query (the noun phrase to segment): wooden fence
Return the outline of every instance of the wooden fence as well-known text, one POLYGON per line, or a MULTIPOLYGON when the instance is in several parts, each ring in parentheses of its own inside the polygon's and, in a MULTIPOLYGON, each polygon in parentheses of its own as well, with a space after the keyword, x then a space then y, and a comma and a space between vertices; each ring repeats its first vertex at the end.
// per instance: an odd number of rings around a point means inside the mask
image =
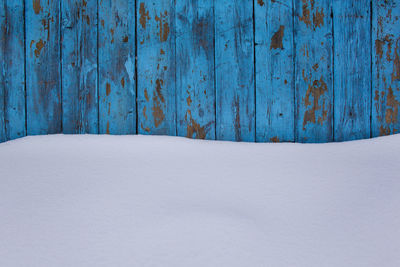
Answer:
POLYGON ((396 133, 400 130, 400 0, 159 0, 0 0, 1 53, 0 100, 0 140, 4 141, 28 135, 60 133, 140 134, 175 135, 210 139, 267 142, 323 142, 352 140, 396 133))

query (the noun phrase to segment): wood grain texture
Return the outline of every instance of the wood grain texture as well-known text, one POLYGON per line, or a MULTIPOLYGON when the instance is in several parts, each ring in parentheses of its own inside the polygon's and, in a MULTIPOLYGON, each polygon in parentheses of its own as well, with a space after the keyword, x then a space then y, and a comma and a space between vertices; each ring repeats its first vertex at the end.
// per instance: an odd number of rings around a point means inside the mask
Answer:
POLYGON ((143 134, 170 135, 176 135, 176 112, 175 59, 175 0, 139 0, 137 3, 137 38, 138 52, 137 67, 138 79, 137 83, 138 125, 138 133, 143 134))
POLYGON ((330 0, 322 0, 318 1, 310 0, 295 0, 295 9, 294 25, 296 54, 295 60, 296 110, 296 142, 333 142, 333 46, 332 17, 331 19, 332 6, 330 0))
POLYGON ((212 0, 192 0, 188 1, 177 1, 176 6, 176 47, 177 53, 176 58, 177 76, 176 86, 177 92, 177 132, 179 136, 183 136, 200 139, 215 139, 215 98, 214 75, 214 9, 212 0))
POLYGON ((136 112, 135 57, 135 0, 101 0, 99 3, 99 65, 99 93, 100 99, 99 106, 100 118, 99 122, 100 126, 100 133, 113 134, 132 134, 136 133, 136 112))
POLYGON ((370 0, 350 1, 333 0, 334 32, 334 92, 335 98, 334 105, 334 115, 335 141, 353 140, 370 137, 371 94, 371 37, 370 0))
POLYGON ((373 4, 372 38, 373 42, 372 58, 373 62, 372 74, 373 84, 372 129, 372 134, 374 137, 384 135, 399 133, 400 129, 400 36, 400 1, 386 0, 375 0, 373 4))
POLYGON ((55 0, 42 1, 36 0, 26 0, 25 5, 26 29, 26 79, 27 111, 27 134, 30 135, 60 133, 62 125, 61 98, 60 56, 60 2, 55 0))
POLYGON ((4 57, 3 61, 4 69, 4 118, 6 139, 10 140, 22 137, 26 135, 25 120, 25 77, 24 66, 25 62, 24 55, 24 4, 23 0, 7 0, 5 8, 5 17, 6 21, 5 28, 5 33, 4 57))
POLYGON ((68 134, 85 133, 98 133, 98 122, 97 59, 97 1, 66 0, 62 0, 62 78, 63 132, 68 134))
MULTIPOLYGON (((5 71, 5 64, 1 64, 0 67, 0 142, 6 142, 5 115, 5 79, 4 75, 5 71)), ((4 62, 5 58, 4 59, 5 51, 5 45, 7 36, 6 33, 6 0, 0 0, 0 62, 4 62)))
POLYGON ((0 142, 27 135, 61 133, 89 133, 178 135, 192 138, 258 142, 323 142, 352 140, 392 134, 400 132, 400 0, 288 0, 186 0, 0 0, 0 142))
POLYGON ((254 47, 253 24, 253 0, 234 1, 228 0, 222 0, 220 1, 215 1, 215 42, 216 108, 216 134, 218 140, 251 141, 255 141, 255 101, 254 78, 254 47))
POLYGON ((292 1, 258 1, 254 0, 255 10, 256 76, 256 140, 259 142, 280 142, 294 141, 294 63, 293 34, 292 1))

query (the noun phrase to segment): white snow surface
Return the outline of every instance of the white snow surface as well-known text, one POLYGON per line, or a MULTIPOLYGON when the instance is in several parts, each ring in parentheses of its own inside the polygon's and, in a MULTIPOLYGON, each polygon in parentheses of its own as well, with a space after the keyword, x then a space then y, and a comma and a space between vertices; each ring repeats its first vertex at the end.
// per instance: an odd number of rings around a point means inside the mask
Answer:
POLYGON ((152 136, 132 136, 55 135, 23 138, 0 145, 0 267, 35 267, 168 266, 202 266, 273 266, 320 267, 325 266, 400 267, 400 135, 353 142, 325 144, 261 144, 190 140, 185 138, 152 136))

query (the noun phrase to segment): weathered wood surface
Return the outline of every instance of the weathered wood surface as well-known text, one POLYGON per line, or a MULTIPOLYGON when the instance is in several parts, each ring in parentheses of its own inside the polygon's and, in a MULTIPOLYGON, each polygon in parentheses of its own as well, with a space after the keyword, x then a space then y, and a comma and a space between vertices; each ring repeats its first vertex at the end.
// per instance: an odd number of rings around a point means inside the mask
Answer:
POLYGON ((371 13, 369 0, 351 1, 333 0, 333 6, 334 40, 334 106, 334 124, 335 130, 334 135, 336 141, 341 141, 368 138, 370 137, 371 91, 371 13))
POLYGON ((400 35, 400 1, 377 0, 373 2, 372 39, 373 43, 372 58, 373 67, 372 78, 373 84, 372 88, 373 92, 372 121, 372 134, 374 137, 384 135, 399 133, 400 129, 400 35))
POLYGON ((176 64, 177 124, 177 135, 200 139, 215 139, 215 100, 214 77, 214 9, 212 0, 191 0, 189 1, 177 1, 176 6, 176 64))
POLYGON ((296 100, 296 142, 328 142, 333 141, 333 59, 332 55, 333 47, 332 16, 332 4, 331 0, 322 0, 318 1, 310 0, 295 0, 295 6, 294 27, 296 50, 295 70, 296 100))
POLYGON ((137 51, 138 55, 137 64, 138 79, 137 83, 138 131, 141 134, 153 134, 176 135, 176 107, 175 64, 175 0, 138 0, 136 5, 137 11, 137 51))
POLYGON ((54 0, 43 1, 37 0, 25 1, 26 38, 25 42, 26 48, 26 77, 27 135, 60 133, 62 125, 61 89, 60 58, 60 1, 54 0))
POLYGON ((256 136, 258 142, 263 142, 294 141, 294 62, 292 1, 264 1, 254 0, 255 10, 255 47, 256 55, 255 59, 256 67, 256 136))
POLYGON ((253 4, 252 0, 235 1, 227 0, 215 1, 215 68, 216 90, 216 133, 217 139, 223 140, 246 141, 255 141, 255 100, 254 77, 254 57, 253 4))
POLYGON ((0 142, 27 135, 61 133, 146 134, 186 136, 190 138, 266 142, 323 142, 351 140, 398 133, 400 129, 400 0, 296 0, 290 1, 240 0, 83 0, 0 0, 0 142))
POLYGON ((5 57, 4 58, 5 52, 5 45, 7 36, 6 35, 6 0, 0 0, 0 62, 4 62, 0 66, 0 142, 3 142, 7 140, 6 138, 5 117, 5 79, 4 75, 5 71, 5 67, 6 67, 4 63, 5 57))
POLYGON ((24 60, 24 4, 23 0, 6 0, 4 8, 5 15, 4 42, 4 59, 2 60, 4 68, 3 74, 4 76, 4 113, 5 135, 6 139, 9 140, 15 139, 26 135, 25 120, 25 83, 24 60))
POLYGON ((103 0, 99 2, 99 94, 100 98, 99 107, 99 123, 100 133, 115 134, 132 134, 136 133, 136 106, 135 63, 135 0, 103 0))
POLYGON ((97 1, 68 0, 61 0, 62 14, 62 99, 63 113, 62 117, 64 133, 98 133, 98 98, 97 85, 98 81, 97 70, 97 1))

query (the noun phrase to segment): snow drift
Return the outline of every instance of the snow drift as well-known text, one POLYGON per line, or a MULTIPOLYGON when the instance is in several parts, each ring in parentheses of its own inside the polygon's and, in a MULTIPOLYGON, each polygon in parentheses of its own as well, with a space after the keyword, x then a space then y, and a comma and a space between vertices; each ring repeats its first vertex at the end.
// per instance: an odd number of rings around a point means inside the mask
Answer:
POLYGON ((59 266, 175 266, 352 266, 400 266, 400 135, 354 142, 312 145, 298 144, 261 144, 200 141, 169 137, 121 136, 55 136, 28 137, 0 145, 0 266, 59 266))

